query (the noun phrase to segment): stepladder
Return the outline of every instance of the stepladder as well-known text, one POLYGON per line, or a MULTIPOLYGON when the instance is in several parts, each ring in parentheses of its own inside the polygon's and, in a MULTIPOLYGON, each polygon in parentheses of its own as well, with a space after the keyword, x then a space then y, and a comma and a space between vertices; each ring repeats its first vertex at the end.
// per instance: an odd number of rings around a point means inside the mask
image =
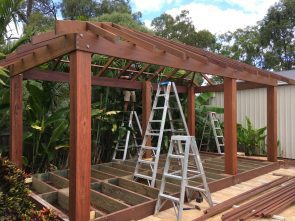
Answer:
POLYGON ((154 187, 155 185, 157 174, 159 160, 164 132, 169 137, 172 135, 189 135, 187 126, 181 105, 176 88, 175 84, 172 82, 161 82, 158 86, 146 130, 144 135, 142 144, 140 148, 138 159, 136 165, 134 175, 134 180, 140 180, 147 183, 150 186, 154 187), (149 168, 148 173, 141 173, 142 169, 148 170, 149 168), (146 159, 145 154, 149 152, 150 157, 146 159))
POLYGON ((123 119, 121 125, 119 129, 118 140, 116 144, 112 159, 115 160, 125 160, 128 158, 133 158, 133 157, 138 155, 139 147, 140 142, 141 144, 142 134, 142 130, 140 122, 136 111, 132 111, 125 113, 123 111, 123 119))
POLYGON ((182 220, 182 215, 184 206, 185 194, 189 200, 190 198, 190 193, 197 192, 197 195, 202 195, 207 201, 210 207, 213 206, 211 195, 207 182, 205 173, 203 167, 195 139, 195 137, 191 136, 172 136, 163 173, 162 178, 160 189, 156 206, 155 210, 155 214, 157 214, 165 203, 168 201, 172 202, 178 221, 182 220), (167 179, 173 180, 177 180, 180 184, 180 193, 179 197, 169 195, 166 189, 166 185, 167 179), (197 181, 201 183, 199 186, 194 186, 195 182, 189 182, 192 181, 197 181))
POLYGON ((206 148, 206 151, 209 151, 210 140, 211 140, 213 134, 214 141, 217 149, 217 151, 219 154, 223 154, 224 150, 224 138, 222 129, 219 121, 217 117, 215 112, 208 112, 206 118, 205 123, 203 129, 201 140, 199 148, 200 148, 200 151, 206 148))

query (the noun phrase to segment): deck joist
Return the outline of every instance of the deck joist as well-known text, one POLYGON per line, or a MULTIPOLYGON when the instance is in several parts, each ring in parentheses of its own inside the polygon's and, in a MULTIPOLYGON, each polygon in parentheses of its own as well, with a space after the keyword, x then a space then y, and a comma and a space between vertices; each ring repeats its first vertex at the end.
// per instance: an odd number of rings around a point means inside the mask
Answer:
MULTIPOLYGON (((150 187, 143 183, 133 181, 132 177, 135 167, 135 162, 131 160, 122 162, 113 162, 95 165, 92 166, 91 175, 91 215, 94 221, 98 221, 109 220, 118 221, 137 220, 148 216, 154 213, 154 209, 161 181, 162 173, 166 157, 165 155, 161 155, 155 188, 150 187)), ((273 163, 266 161, 242 158, 238 158, 238 174, 234 176, 225 174, 224 169, 224 157, 219 155, 202 153, 201 156, 210 190, 214 192, 230 186, 250 179, 279 168, 279 162, 273 163)), ((54 209, 59 216, 64 220, 68 220, 69 200, 69 170, 60 170, 57 171, 39 174, 34 174, 31 188, 33 192, 32 197, 40 204, 54 209)), ((172 195, 177 195, 179 191, 179 182, 174 180, 168 180, 167 191, 172 195)), ((191 181, 191 185, 197 186, 201 184, 199 178, 191 181)), ((172 170, 178 170, 180 165, 176 162, 172 164, 172 170)), ((152 173, 148 167, 142 172, 148 174, 152 173)), ((168 202, 163 209, 171 207, 168 202)))

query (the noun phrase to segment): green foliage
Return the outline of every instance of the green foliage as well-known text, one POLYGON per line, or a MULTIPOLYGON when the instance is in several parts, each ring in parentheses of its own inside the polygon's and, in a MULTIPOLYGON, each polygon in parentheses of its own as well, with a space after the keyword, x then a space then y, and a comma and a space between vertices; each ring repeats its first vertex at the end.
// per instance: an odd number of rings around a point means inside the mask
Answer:
POLYGON ((276 70, 291 70, 295 65, 295 0, 281 0, 273 6, 269 8, 267 14, 264 18, 260 23, 260 28, 261 42, 263 47, 268 49, 265 55, 265 68, 272 68, 276 70))
POLYGON ((265 136, 266 127, 264 127, 257 129, 254 128, 253 125, 248 117, 246 117, 246 127, 244 127, 240 124, 237 125, 237 132, 238 144, 241 145, 244 149, 246 155, 255 155, 260 154, 260 150, 266 151, 265 150, 265 142, 266 134, 265 136))
POLYGON ((61 11, 64 18, 74 20, 74 19, 81 20, 87 20, 91 18, 101 16, 106 14, 110 14, 116 12, 116 13, 129 14, 131 15, 131 8, 129 4, 129 0, 102 0, 98 1, 92 0, 63 0, 60 5, 61 11))
POLYGON ((243 29, 238 29, 233 32, 228 32, 220 36, 219 35, 219 40, 222 46, 219 51, 219 53, 234 59, 250 64, 260 67, 262 66, 262 49, 260 41, 260 37, 257 26, 249 26, 243 29))
POLYGON ((202 30, 198 32, 196 31, 192 21, 189 16, 188 18, 189 12, 184 9, 181 13, 174 18, 170 15, 165 13, 153 19, 151 24, 155 31, 156 35, 172 40, 181 42, 186 44, 203 48, 209 48, 213 46, 215 42, 215 37, 210 32, 206 30, 202 30))
POLYGON ((204 93, 198 94, 196 97, 195 104, 196 102, 196 108, 197 124, 196 126, 197 134, 196 138, 199 139, 202 137, 203 128, 206 121, 207 113, 211 111, 212 112, 216 112, 217 114, 221 114, 225 111, 224 110, 223 108, 209 105, 210 100, 213 98, 214 94, 215 93, 210 92, 206 92, 204 93))
POLYGON ((0 45, 4 43, 4 41, 10 38, 9 33, 10 35, 10 32, 8 26, 10 22, 13 22, 16 29, 17 31, 17 24, 20 7, 23 1, 24 0, 1 0, 0 3, 0 45))
POLYGON ((29 189, 27 184, 25 184, 25 177, 26 179, 25 173, 21 170, 16 168, 16 166, 7 160, 0 157, 0 220, 21 220, 25 216, 29 216, 33 208, 33 204, 28 200, 29 189))

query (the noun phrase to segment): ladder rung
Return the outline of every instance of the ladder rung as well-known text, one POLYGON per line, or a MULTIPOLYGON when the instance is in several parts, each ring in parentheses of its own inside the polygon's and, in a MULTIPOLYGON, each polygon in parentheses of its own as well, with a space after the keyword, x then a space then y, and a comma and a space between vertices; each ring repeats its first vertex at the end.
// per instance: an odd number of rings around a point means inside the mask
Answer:
POLYGON ((160 194, 160 197, 173 201, 177 203, 179 203, 179 198, 174 197, 166 194, 160 194))
POLYGON ((159 136, 161 134, 157 133, 150 133, 148 132, 144 134, 147 136, 159 136))
POLYGON ((200 192, 206 192, 206 190, 198 187, 190 186, 185 186, 188 188, 193 189, 200 192))
POLYGON ((152 177, 150 176, 140 174, 136 173, 138 174, 134 174, 134 177, 136 177, 148 180, 152 180, 152 177))
POLYGON ((170 154, 169 157, 175 159, 184 159, 184 157, 185 156, 181 155, 170 154))
POLYGON ((151 150, 157 150, 157 147, 145 146, 141 146, 142 149, 151 150))
POLYGON ((166 96, 166 94, 158 94, 157 97, 161 97, 166 96))
POLYGON ((164 176, 169 178, 178 180, 182 180, 182 177, 180 176, 175 175, 167 173, 164 173, 164 176))
POLYGON ((216 136, 219 138, 224 137, 222 136, 216 136))
POLYGON ((202 176, 202 174, 198 174, 196 175, 195 175, 188 177, 189 180, 197 178, 202 176))
POLYGON ((162 120, 150 120, 149 122, 155 123, 158 122, 162 122, 162 120))
POLYGON ((153 165, 156 163, 154 161, 142 160, 138 160, 139 164, 140 163, 146 164, 153 165))
POLYGON ((164 109, 164 107, 154 107, 153 109, 155 110, 164 109))

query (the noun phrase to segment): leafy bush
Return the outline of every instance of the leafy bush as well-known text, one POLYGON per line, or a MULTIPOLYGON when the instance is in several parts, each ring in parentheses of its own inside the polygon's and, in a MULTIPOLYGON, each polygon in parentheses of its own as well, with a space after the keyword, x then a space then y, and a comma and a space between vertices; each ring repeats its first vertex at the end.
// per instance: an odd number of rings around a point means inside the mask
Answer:
POLYGON ((29 215, 33 209, 33 205, 28 199, 29 190, 27 185, 25 182, 26 177, 24 172, 16 167, 16 166, 6 159, 0 158, 0 220, 12 220, 19 220, 25 215, 29 215))
POLYGON ((19 221, 19 220, 28 221, 32 220, 37 221, 54 221, 59 220, 57 216, 53 214, 51 210, 43 208, 41 211, 35 209, 35 205, 29 200, 29 195, 30 191, 28 188, 28 184, 25 183, 26 175, 21 169, 19 169, 12 163, 8 160, 0 157, 0 220, 19 221))
POLYGON ((263 149, 264 152, 265 150, 265 140, 266 136, 265 131, 266 131, 266 127, 264 127, 257 129, 254 128, 253 125, 248 117, 246 117, 246 127, 244 127, 240 124, 237 125, 237 134, 238 144, 243 147, 246 155, 255 155, 260 154, 260 150, 263 149))

